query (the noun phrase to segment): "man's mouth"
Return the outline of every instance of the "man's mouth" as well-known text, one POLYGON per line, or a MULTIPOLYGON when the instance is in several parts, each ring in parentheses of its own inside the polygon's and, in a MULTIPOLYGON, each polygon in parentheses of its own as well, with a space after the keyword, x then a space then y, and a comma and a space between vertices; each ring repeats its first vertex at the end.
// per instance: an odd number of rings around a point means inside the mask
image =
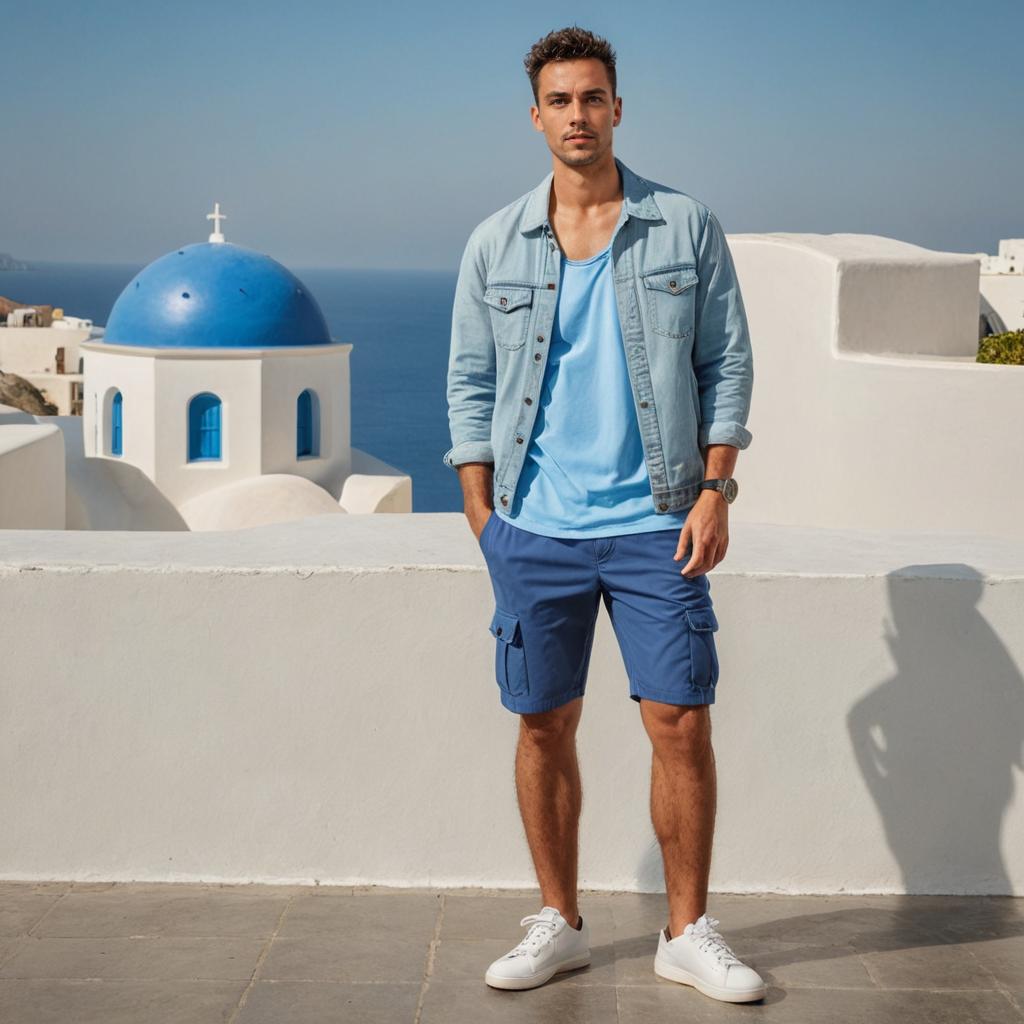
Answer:
POLYGON ((584 134, 578 134, 567 137, 567 141, 583 141, 588 140, 594 138, 593 136, 584 134))

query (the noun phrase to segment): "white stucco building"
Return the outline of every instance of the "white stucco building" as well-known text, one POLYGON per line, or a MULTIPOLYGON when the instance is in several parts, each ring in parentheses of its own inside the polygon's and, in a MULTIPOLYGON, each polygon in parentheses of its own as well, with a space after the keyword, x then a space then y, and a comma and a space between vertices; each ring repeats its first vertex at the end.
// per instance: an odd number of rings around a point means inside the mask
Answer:
POLYGON ((53 404, 60 416, 81 415, 82 408, 81 344, 93 337, 102 336, 103 329, 95 327, 90 319, 64 314, 63 308, 54 309, 51 326, 34 325, 33 307, 22 307, 12 311, 0 329, 0 370, 21 376, 40 391, 45 400, 53 404))

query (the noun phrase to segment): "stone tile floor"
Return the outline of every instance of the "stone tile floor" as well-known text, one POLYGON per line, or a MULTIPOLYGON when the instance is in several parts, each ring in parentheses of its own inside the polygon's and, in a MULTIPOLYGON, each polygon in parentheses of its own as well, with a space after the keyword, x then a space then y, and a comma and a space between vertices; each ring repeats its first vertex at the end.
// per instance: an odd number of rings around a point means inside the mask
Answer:
POLYGON ((0 882, 0 1021, 4 1024, 142 1024, 229 1024, 341 1022, 348 1024, 502 1024, 587 1024, 697 1021, 873 1022, 981 1024, 1024 1021, 1024 900, 1000 897, 937 897, 710 895, 707 907, 735 952, 766 978, 769 994, 760 1002, 730 1005, 654 975, 652 968, 658 930, 666 923, 664 895, 583 891, 579 906, 591 926, 592 964, 531 991, 494 991, 483 983, 483 970, 524 935, 519 918, 540 909, 539 890, 417 889, 178 884, 0 882))

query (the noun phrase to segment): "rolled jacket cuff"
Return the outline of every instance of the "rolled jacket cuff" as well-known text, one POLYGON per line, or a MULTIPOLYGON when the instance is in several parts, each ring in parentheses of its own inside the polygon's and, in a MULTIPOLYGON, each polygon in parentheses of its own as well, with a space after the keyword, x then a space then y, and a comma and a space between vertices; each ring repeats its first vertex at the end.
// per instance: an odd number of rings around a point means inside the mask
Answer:
POLYGON ((698 430, 698 443, 700 448, 704 448, 711 444, 727 444, 742 450, 748 447, 752 439, 752 433, 744 426, 736 421, 715 421, 700 426, 698 430))
POLYGON ((489 441, 465 441, 457 444, 448 450, 443 457, 444 464, 454 468, 461 464, 473 462, 495 463, 492 445, 489 441))

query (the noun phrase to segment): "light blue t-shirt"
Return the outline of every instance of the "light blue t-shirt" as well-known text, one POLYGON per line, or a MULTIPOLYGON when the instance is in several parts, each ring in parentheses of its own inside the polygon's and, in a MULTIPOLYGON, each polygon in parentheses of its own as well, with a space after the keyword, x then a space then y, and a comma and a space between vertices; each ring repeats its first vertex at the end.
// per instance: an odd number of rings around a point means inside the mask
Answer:
POLYGON ((509 522, 528 531, 553 537, 582 538, 683 528, 689 509, 659 514, 654 509, 617 311, 609 247, 587 260, 562 259, 559 296, 547 364, 534 427, 511 510, 494 509, 509 522))

